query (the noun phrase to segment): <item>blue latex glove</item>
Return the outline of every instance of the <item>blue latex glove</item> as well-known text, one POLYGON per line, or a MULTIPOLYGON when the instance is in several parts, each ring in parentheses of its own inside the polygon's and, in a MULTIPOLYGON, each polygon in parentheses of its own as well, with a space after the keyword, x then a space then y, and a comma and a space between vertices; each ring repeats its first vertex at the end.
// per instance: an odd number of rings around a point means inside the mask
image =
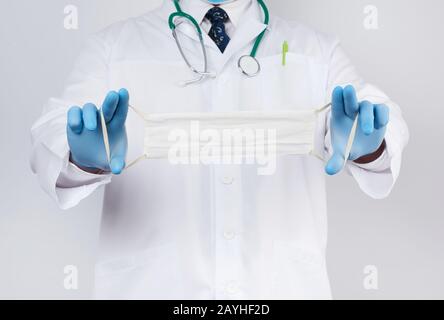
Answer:
POLYGON ((375 105, 367 101, 358 102, 355 90, 351 85, 344 88, 339 87, 335 88, 332 97, 332 113, 330 127, 333 151, 333 155, 327 164, 325 169, 327 174, 334 175, 340 172, 344 167, 346 147, 355 117, 359 115, 358 125, 354 142, 351 150, 349 160, 353 161, 377 151, 381 146, 384 140, 387 125, 389 121, 389 108, 385 105, 375 105))
POLYGON ((124 168, 128 144, 125 124, 128 112, 129 96, 127 89, 121 89, 118 93, 114 91, 109 92, 104 101, 102 107, 108 131, 111 157, 111 162, 109 166, 103 138, 99 111, 94 104, 88 103, 82 108, 75 106, 68 111, 67 128, 67 133, 68 141, 71 152, 71 160, 77 165, 83 169, 93 172, 99 170, 110 171, 114 174, 120 174, 124 168))

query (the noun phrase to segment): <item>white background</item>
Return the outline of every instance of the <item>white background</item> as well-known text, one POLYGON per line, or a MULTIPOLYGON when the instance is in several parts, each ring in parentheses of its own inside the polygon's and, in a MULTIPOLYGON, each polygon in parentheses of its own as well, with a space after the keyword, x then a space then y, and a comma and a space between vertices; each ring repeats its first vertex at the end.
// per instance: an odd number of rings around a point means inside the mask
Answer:
MULTIPOLYGON (((267 0, 272 13, 291 19, 301 20, 325 32, 338 35, 353 61, 367 81, 378 85, 400 104, 411 131, 411 142, 405 154, 401 176, 393 193, 387 200, 375 201, 363 195, 347 174, 328 179, 329 199, 329 270, 335 299, 370 299, 431 299, 444 298, 444 219, 442 207, 442 169, 444 127, 443 84, 444 65, 443 14, 444 4, 443 0, 375 0, 369 1, 357 0, 267 0), (365 5, 375 5, 379 10, 380 30, 370 31, 363 27, 365 5), (365 265, 377 265, 379 272, 379 290, 369 291, 363 287, 365 265)), ((0 298, 88 298, 91 290, 92 266, 100 218, 101 200, 99 192, 71 211, 61 212, 39 187, 29 168, 30 139, 29 130, 48 98, 58 94, 87 35, 113 22, 143 13, 159 4, 162 0, 85 0, 57 1, 2 0, 0 15, 0 165, 3 172, 0 181, 0 298), (73 264, 79 267, 79 291, 66 291, 63 287, 63 266, 73 264), (79 9, 80 29, 75 31, 64 30, 64 6, 74 3, 79 9)))

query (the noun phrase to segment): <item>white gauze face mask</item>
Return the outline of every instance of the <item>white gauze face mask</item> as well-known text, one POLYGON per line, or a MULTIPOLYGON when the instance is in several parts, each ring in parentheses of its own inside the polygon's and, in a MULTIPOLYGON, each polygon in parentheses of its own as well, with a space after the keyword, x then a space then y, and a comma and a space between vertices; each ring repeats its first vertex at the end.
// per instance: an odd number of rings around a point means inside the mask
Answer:
MULTIPOLYGON (((126 169, 145 159, 162 159, 167 160, 173 165, 249 164, 258 166, 258 175, 270 175, 275 172, 277 157, 288 155, 298 156, 312 155, 322 159, 322 156, 315 154, 314 145, 316 126, 318 114, 330 108, 330 104, 320 109, 300 110, 284 112, 244 112, 222 113, 169 113, 155 114, 146 113, 132 106, 130 108, 136 112, 144 121, 144 154, 137 159, 128 163, 126 169)), ((101 112, 102 125, 105 148, 109 159, 111 159, 108 137, 104 118, 101 112)), ((346 152, 349 154, 351 147, 350 142, 346 152)))

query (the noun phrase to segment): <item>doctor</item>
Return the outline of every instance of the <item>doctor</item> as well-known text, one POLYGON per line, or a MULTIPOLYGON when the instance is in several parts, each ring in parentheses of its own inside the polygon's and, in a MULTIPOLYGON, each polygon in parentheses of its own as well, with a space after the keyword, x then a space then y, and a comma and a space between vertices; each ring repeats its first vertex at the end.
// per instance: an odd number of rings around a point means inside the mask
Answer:
POLYGON ((317 32, 301 24, 271 16, 268 22, 262 1, 252 0, 165 0, 161 7, 140 17, 116 24, 93 36, 77 63, 62 96, 50 99, 44 114, 32 128, 33 146, 32 167, 45 191, 64 209, 71 208, 106 184, 95 286, 96 299, 330 299, 331 295, 326 269, 327 217, 325 184, 326 174, 336 175, 344 166, 365 193, 377 200, 388 196, 400 172, 402 152, 408 141, 408 131, 398 107, 381 91, 360 78, 336 39, 317 32), (331 101, 333 107, 320 115, 315 130, 315 150, 325 158, 326 162, 312 156, 283 156, 278 158, 274 175, 261 176, 249 165, 174 165, 162 159, 146 161, 125 171, 126 162, 140 154, 143 144, 143 122, 128 108, 129 103, 148 113, 203 112, 314 110, 331 101), (260 66, 260 72, 253 77, 245 76, 237 66, 241 56, 253 56, 260 66), (170 14, 182 11, 195 19, 196 23, 180 23, 184 17, 173 18, 175 32, 180 42, 184 60, 169 27, 170 14), (98 106, 102 110, 107 129, 111 158, 108 162, 98 106), (201 81, 184 86, 177 84, 196 76, 186 62, 205 75, 201 81), (347 160, 346 144, 357 116, 358 123, 351 152, 347 160), (284 66, 282 49, 284 41, 289 44, 284 66), (203 51, 208 59, 205 71, 203 51), (202 33, 203 52, 199 36, 199 29, 202 33))

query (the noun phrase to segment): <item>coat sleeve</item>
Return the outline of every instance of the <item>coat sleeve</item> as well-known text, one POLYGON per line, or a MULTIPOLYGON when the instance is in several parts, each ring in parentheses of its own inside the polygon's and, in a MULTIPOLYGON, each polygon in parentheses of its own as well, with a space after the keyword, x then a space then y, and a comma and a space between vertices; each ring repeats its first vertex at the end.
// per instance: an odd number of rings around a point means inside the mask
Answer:
MULTIPOLYGON (((409 139, 409 134, 407 126, 403 118, 399 106, 390 99, 386 94, 376 87, 363 81, 353 66, 341 47, 338 41, 334 41, 329 52, 329 71, 327 88, 328 96, 330 97, 335 87, 340 86, 353 85, 356 89, 359 101, 367 100, 375 104, 386 104, 390 109, 390 120, 388 125, 385 139, 387 146, 385 151, 381 157, 372 163, 360 165, 350 161, 346 164, 346 169, 354 178, 362 190, 371 197, 377 199, 381 199, 387 197, 393 188, 400 172, 403 150, 407 144, 409 139)), ((333 154, 329 124, 331 115, 327 116, 325 147, 329 156, 333 154)))
POLYGON ((74 207, 83 199, 95 191, 98 187, 111 182, 111 175, 96 175, 84 172, 69 162, 69 149, 66 132, 67 112, 71 106, 82 106, 89 101, 99 106, 108 91, 107 78, 110 47, 106 38, 103 34, 97 34, 90 38, 86 47, 78 59, 68 80, 63 94, 57 98, 51 98, 43 110, 43 115, 36 121, 31 130, 32 144, 31 161, 31 168, 36 175, 42 188, 56 201, 60 208, 67 209, 74 207))

